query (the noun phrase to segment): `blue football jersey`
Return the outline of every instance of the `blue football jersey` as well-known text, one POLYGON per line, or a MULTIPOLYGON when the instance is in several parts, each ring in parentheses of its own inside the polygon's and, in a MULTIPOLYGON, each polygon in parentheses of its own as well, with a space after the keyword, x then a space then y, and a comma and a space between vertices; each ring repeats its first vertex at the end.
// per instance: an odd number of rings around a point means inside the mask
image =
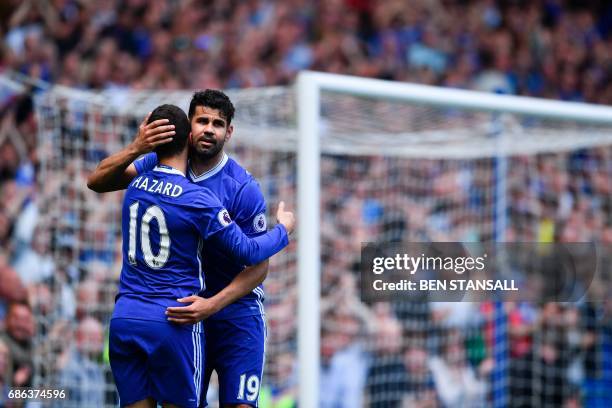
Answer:
POLYGON ((288 243, 286 231, 280 224, 268 234, 249 239, 232 220, 228 212, 216 196, 209 190, 190 182, 183 173, 170 167, 160 165, 136 177, 127 188, 122 208, 123 264, 113 317, 166 321, 165 311, 168 306, 182 306, 175 299, 200 293, 206 289, 202 268, 201 255, 204 247, 221 247, 240 263, 252 265, 258 263, 279 251, 288 243))
MULTIPOLYGON (((266 233, 266 202, 255 178, 234 160, 225 155, 215 167, 200 175, 194 175, 190 168, 187 176, 193 182, 212 191, 219 199, 229 213, 231 218, 242 230, 247 236, 255 237, 266 233)), ((223 289, 244 269, 245 265, 218 246, 205 246, 201 253, 204 268, 206 287, 201 294, 205 297, 211 297, 223 289)), ((264 314, 263 303, 264 297, 263 284, 249 294, 229 305, 211 317, 213 319, 231 319, 239 317, 264 314)), ((156 153, 150 153, 134 162, 137 172, 141 174, 155 167, 158 162, 156 153)))

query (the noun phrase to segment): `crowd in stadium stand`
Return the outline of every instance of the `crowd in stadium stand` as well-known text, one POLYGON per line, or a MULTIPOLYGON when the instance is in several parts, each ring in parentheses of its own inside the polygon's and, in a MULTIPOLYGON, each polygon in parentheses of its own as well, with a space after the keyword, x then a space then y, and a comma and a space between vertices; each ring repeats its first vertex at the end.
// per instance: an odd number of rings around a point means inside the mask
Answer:
POLYGON ((102 2, 67 0, 6 1, 0 11, 0 28, 5 36, 0 55, 0 69, 14 69, 34 78, 75 87, 161 89, 239 88, 290 83, 298 70, 309 69, 388 79, 572 100, 612 103, 611 48, 612 11, 601 1, 540 0, 536 1, 401 1, 345 0, 323 1, 296 0, 276 1, 223 1, 115 0, 102 2))
MULTIPOLYGON (((299 70, 307 69, 437 85, 612 105, 612 9, 602 1, 542 0, 538 1, 352 0, 221 1, 122 0, 106 1, 46 0, 9 0, 0 4, 0 71, 16 71, 36 80, 78 88, 175 89, 236 88, 290 84, 299 70)), ((491 330, 498 318, 491 303, 435 304, 419 302, 367 305, 360 301, 358 279, 360 243, 373 235, 381 241, 456 240, 489 240, 493 237, 464 227, 481 217, 487 198, 456 180, 458 170, 423 162, 399 168, 391 161, 376 157, 366 160, 323 160, 322 167, 336 178, 323 184, 323 302, 321 407, 392 407, 485 406, 501 388, 512 406, 612 406, 612 307, 610 303, 555 304, 507 303, 502 314, 508 328, 509 382, 498 386, 490 379, 499 365, 492 356, 491 330), (431 186, 400 186, 404 176, 436 180, 431 186), (382 184, 392 196, 383 202, 377 199, 375 190, 382 184)), ((50 241, 48 232, 37 227, 40 210, 58 195, 72 196, 90 194, 74 186, 56 186, 51 178, 40 182, 36 118, 30 96, 0 96, 0 291, 3 331, 0 340, 0 389, 32 385, 33 365, 32 338, 59 358, 48 369, 77 402, 99 407, 100 401, 115 403, 104 350, 103 327, 108 317, 95 306, 113 301, 105 287, 114 283, 107 271, 118 260, 95 253, 86 272, 69 263, 75 236, 60 234, 50 241), (50 244, 61 253, 66 255, 53 259, 50 244)), ((566 157, 550 155, 534 159, 519 159, 510 168, 508 241, 593 241, 612 245, 612 152, 607 148, 589 150, 566 157)), ((297 394, 295 355, 295 308, 298 294, 277 284, 271 270, 267 288, 270 350, 261 407, 292 408, 297 394)), ((66 223, 82 215, 66 212, 66 223)))

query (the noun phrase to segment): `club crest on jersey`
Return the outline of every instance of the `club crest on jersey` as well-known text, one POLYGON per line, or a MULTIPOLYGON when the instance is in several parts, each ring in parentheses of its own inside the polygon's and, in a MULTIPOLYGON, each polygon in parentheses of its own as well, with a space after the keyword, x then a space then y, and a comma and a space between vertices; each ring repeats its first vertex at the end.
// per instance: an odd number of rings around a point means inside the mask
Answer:
POLYGON ((253 227, 256 232, 260 232, 265 231, 267 226, 266 223, 266 218, 264 213, 260 213, 254 217, 253 223, 253 227))
POLYGON ((218 214, 217 216, 218 220, 224 227, 228 225, 232 222, 231 218, 227 210, 226 209, 222 209, 218 214))

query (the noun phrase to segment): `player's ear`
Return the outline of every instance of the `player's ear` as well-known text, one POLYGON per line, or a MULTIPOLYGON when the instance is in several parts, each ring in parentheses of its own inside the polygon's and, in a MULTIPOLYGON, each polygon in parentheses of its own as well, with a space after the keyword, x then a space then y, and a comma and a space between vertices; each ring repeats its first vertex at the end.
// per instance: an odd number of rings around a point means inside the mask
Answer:
POLYGON ((188 142, 191 146, 192 142, 192 133, 190 130, 188 137, 188 142))
POLYGON ((227 129, 226 135, 225 137, 225 141, 226 141, 230 140, 233 132, 233 125, 230 124, 227 129))

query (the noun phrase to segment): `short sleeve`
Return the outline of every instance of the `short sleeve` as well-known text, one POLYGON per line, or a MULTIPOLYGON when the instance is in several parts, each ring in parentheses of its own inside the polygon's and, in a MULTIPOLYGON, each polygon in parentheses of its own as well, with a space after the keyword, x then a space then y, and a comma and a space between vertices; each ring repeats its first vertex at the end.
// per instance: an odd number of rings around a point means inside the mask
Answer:
POLYGON ((233 203, 233 208, 234 220, 246 235, 251 236, 257 236, 263 234, 267 231, 266 210, 266 203, 264 197, 258 184, 254 179, 251 179, 239 190, 233 203))
POLYGON ((134 165, 136 169, 138 174, 141 174, 148 171, 152 170, 158 163, 158 159, 156 153, 153 152, 146 154, 134 161, 134 165))

